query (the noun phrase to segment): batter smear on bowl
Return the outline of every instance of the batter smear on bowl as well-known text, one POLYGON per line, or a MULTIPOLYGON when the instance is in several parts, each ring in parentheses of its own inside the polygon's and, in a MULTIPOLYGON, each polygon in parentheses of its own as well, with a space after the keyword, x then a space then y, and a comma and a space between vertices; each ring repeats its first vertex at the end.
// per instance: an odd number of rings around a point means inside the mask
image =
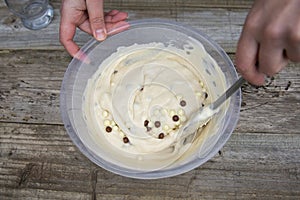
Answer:
POLYGON ((210 74, 205 71, 212 66, 218 70, 216 62, 209 56, 201 45, 187 44, 181 50, 171 44, 167 45, 160 43, 150 43, 148 44, 136 44, 126 47, 121 47, 103 62, 96 73, 89 80, 84 93, 83 110, 85 120, 91 134, 95 135, 100 139, 102 144, 106 145, 113 151, 122 157, 140 161, 138 169, 154 170, 167 167, 189 151, 191 146, 204 129, 206 124, 199 124, 195 138, 178 137, 178 131, 188 120, 191 113, 212 101, 211 97, 218 94, 206 85, 208 84, 217 86, 222 90, 224 79, 216 79, 210 78, 210 74), (147 161, 152 162, 151 166, 147 166, 147 161), (213 81, 214 85, 209 82, 213 81))

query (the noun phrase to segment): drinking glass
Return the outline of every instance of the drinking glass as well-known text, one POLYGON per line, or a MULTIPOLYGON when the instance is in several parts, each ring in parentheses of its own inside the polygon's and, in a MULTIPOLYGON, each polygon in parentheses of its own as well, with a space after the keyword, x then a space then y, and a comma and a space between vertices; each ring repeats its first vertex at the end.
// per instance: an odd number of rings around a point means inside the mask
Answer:
POLYGON ((20 17, 22 22, 25 27, 32 30, 36 30, 41 29, 49 25, 53 18, 53 9, 48 0, 4 0, 7 5, 10 11, 16 15, 16 16, 20 17))

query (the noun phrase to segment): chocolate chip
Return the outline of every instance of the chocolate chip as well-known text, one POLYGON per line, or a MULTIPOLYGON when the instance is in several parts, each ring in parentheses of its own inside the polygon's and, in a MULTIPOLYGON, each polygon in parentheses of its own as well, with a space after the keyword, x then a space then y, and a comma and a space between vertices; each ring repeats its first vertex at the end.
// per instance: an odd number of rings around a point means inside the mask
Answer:
POLYGON ((149 121, 147 120, 144 121, 144 126, 147 127, 149 123, 149 121))
POLYGON ((205 106, 202 102, 202 107, 204 107, 205 106))
POLYGON ((204 94, 205 99, 209 98, 208 97, 208 93, 206 91, 204 94))
POLYGON ((178 115, 174 115, 172 118, 173 121, 177 122, 179 120, 179 116, 178 115))
POLYGON ((154 125, 155 125, 156 128, 159 128, 161 125, 160 121, 155 121, 154 125))
POLYGON ((181 99, 180 104, 182 107, 186 106, 186 101, 182 100, 181 99))
POLYGON ((129 143, 129 141, 128 137, 124 136, 126 137, 123 137, 123 142, 125 143, 129 143))
POLYGON ((158 137, 159 139, 163 139, 165 135, 163 134, 165 133, 160 133, 158 137))
POLYGON ((108 132, 108 133, 112 131, 112 128, 109 126, 106 127, 106 132, 108 132))
POLYGON ((150 127, 145 127, 147 128, 147 132, 151 131, 153 129, 150 127))

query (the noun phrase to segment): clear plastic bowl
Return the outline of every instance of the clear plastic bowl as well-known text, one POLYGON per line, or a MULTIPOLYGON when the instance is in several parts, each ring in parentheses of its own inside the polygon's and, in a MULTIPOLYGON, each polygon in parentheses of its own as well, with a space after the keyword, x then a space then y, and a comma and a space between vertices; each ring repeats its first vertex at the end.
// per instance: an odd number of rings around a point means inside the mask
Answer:
POLYGON ((73 59, 69 65, 64 77, 61 89, 60 102, 60 108, 63 121, 66 129, 71 139, 83 154, 96 164, 105 169, 112 172, 123 176, 141 179, 154 179, 175 176, 189 171, 201 165, 216 155, 230 137, 237 123, 239 115, 241 99, 241 91, 236 92, 227 102, 227 108, 223 115, 219 117, 222 122, 217 129, 217 137, 211 138, 210 147, 205 146, 205 144, 200 147, 196 147, 195 154, 191 155, 181 163, 155 170, 150 170, 134 169, 117 164, 106 159, 98 153, 101 149, 94 140, 88 133, 86 124, 82 112, 82 98, 88 81, 98 69, 101 63, 121 46, 130 46, 134 44, 146 44, 156 42, 167 44, 172 40, 177 42, 177 44, 184 44, 185 40, 191 38, 200 42, 208 53, 217 63, 224 74, 226 80, 225 88, 231 86, 237 79, 237 74, 233 65, 230 59, 221 47, 200 31, 187 26, 170 21, 155 19, 140 20, 129 22, 130 28, 120 33, 110 36, 104 42, 98 42, 92 38, 81 50, 89 57, 88 63, 73 59))

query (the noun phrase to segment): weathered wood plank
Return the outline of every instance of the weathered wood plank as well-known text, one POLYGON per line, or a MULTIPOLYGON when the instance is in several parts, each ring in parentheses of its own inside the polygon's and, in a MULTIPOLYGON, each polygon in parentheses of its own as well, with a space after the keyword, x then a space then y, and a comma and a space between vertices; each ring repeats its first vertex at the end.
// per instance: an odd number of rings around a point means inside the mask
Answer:
MULTIPOLYGON (((60 0, 52 0, 56 16, 53 23, 46 29, 39 31, 30 31, 22 27, 20 21, 6 10, 4 2, 0 1, 0 140, 0 199, 225 199, 299 199, 300 193, 300 65, 291 64, 274 78, 266 87, 256 88, 243 85, 243 104, 239 122, 231 138, 216 156, 203 165, 192 171, 176 177, 157 180, 138 180, 126 178, 110 173, 95 165, 82 155, 69 138, 61 122, 59 110, 59 91, 64 72, 71 58, 62 49, 58 41, 58 29, 60 0)), ((250 0, 205 0, 201 1, 195 0, 143 1, 135 0, 119 1, 109 0, 105 2, 107 10, 114 8, 130 12, 130 20, 154 17, 165 18, 191 25, 202 30, 223 46, 227 52, 233 52, 246 14, 252 3, 250 0)), ((76 38, 80 45, 84 44, 90 37, 80 32, 76 38)))
MULTIPOLYGON (((195 1, 170 1, 166 2, 162 1, 110 1, 105 4, 107 9, 120 9, 129 12, 129 21, 132 20, 150 18, 159 18, 168 19, 192 26, 202 31, 216 41, 228 52, 235 52, 236 45, 243 23, 252 1, 243 1, 239 3, 239 1, 203 1, 205 2, 195 1)), ((55 16, 54 21, 46 28, 41 30, 35 31, 28 30, 22 26, 21 21, 10 13, 4 6, 0 7, 0 49, 30 49, 34 48, 39 49, 64 49, 59 42, 58 34, 59 24, 59 9, 60 3, 54 0, 55 16)), ((81 46, 87 42, 92 37, 78 30, 75 40, 81 46)))
POLYGON ((0 74, 1 79, 0 92, 1 103, 0 108, 0 120, 5 121, 47 123, 61 124, 59 106, 59 96, 62 79, 65 71, 71 59, 69 55, 65 52, 50 53, 49 51, 43 51, 35 50, 34 53, 30 50, 26 50, 24 51, 3 51, 0 54, 0 74))
POLYGON ((35 189, 21 188, 17 188, 11 189, 3 188, 6 193, 3 193, 3 197, 2 195, 0 199, 5 200, 19 199, 26 200, 32 200, 47 199, 51 199, 70 200, 68 199, 76 200, 80 200, 91 199, 91 195, 89 194, 73 191, 75 192, 61 191, 52 190, 44 189, 35 189))
POLYGON ((99 199, 119 198, 142 199, 174 199, 183 198, 202 199, 235 198, 287 198, 296 199, 300 194, 300 134, 281 133, 275 134, 235 132, 221 151, 209 161, 196 169, 182 175, 170 178, 155 180, 138 180, 122 177, 106 171, 87 160, 75 147, 65 132, 63 126, 57 125, 41 125, 6 123, 0 123, 0 196, 10 199, 15 198, 29 199, 40 198, 54 198, 63 193, 60 199, 67 199, 73 196, 76 200, 95 196, 99 199))
POLYGON ((246 85, 242 88, 243 94, 243 101, 241 111, 240 120, 237 127, 237 131, 254 132, 269 132, 277 133, 281 132, 292 133, 300 133, 300 64, 291 64, 283 70, 277 75, 275 76, 274 80, 270 80, 266 87, 257 88, 246 85))

